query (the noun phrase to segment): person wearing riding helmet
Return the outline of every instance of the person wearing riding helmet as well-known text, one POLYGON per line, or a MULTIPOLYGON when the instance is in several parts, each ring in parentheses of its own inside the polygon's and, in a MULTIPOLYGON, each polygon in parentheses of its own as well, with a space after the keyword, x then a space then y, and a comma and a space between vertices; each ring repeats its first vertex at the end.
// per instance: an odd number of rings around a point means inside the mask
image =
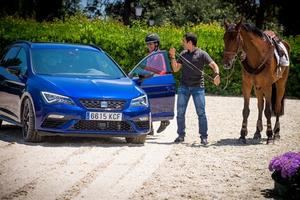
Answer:
MULTIPOLYGON (((147 63, 147 67, 146 65, 145 70, 152 72, 156 74, 161 74, 159 75, 165 74, 167 73, 165 61, 164 56, 161 54, 157 54, 153 56, 148 58, 147 63)), ((151 33, 146 36, 145 41, 146 42, 149 53, 150 54, 159 51, 159 48, 160 40, 158 35, 154 33, 151 33)))
MULTIPOLYGON (((159 51, 160 51, 159 47, 160 43, 160 39, 158 35, 159 34, 153 33, 149 33, 145 38, 145 42, 147 46, 149 54, 159 51)), ((166 69, 165 62, 157 62, 158 59, 159 61, 159 57, 157 57, 162 55, 158 54, 156 58, 153 59, 156 59, 156 63, 160 64, 161 65, 156 67, 160 69, 159 70, 158 74, 164 74, 166 73, 166 69)), ((161 121, 161 123, 158 129, 157 128, 157 133, 159 133, 165 130, 166 128, 170 123, 170 121, 166 120, 165 121, 161 121)), ((148 67, 144 68, 147 69, 147 68, 148 67)), ((157 68, 156 71, 158 71, 157 68)), ((153 69, 152 71, 154 71, 153 69)), ((153 68, 153 65, 152 66, 153 68)))

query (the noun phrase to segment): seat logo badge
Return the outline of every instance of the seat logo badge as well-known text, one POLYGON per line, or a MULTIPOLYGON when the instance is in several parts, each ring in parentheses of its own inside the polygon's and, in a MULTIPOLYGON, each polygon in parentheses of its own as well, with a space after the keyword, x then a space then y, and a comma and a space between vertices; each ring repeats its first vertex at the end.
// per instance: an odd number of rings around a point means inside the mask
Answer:
POLYGON ((101 106, 100 104, 101 108, 107 108, 108 106, 108 102, 106 101, 101 101, 101 106))

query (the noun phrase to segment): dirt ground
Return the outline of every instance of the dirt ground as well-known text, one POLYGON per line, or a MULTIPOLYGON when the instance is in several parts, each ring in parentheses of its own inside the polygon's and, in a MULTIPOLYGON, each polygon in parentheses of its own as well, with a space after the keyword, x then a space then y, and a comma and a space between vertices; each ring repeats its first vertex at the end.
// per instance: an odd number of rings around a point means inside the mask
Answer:
MULTIPOLYGON (((23 142, 19 128, 6 124, 0 131, 0 199, 126 199, 234 199, 264 199, 272 197, 273 182, 268 169, 269 161, 275 156, 288 151, 300 151, 300 100, 286 100, 285 107, 285 114, 281 119, 281 140, 266 146, 266 120, 263 118, 264 128, 262 135, 264 139, 260 142, 252 140, 257 117, 256 99, 251 99, 251 110, 248 123, 248 131, 247 144, 239 144, 238 139, 241 125, 243 100, 241 97, 226 97, 206 96, 206 104, 209 128, 209 145, 205 147, 200 144, 197 119, 192 99, 189 105, 187 113, 187 134, 185 142, 181 144, 173 144, 176 135, 176 120, 171 121, 171 125, 162 133, 147 137, 145 145, 139 145, 127 144, 123 138, 64 138, 58 137, 48 138, 46 142, 37 144, 23 142)), ((154 123, 157 129, 158 123, 154 123)))

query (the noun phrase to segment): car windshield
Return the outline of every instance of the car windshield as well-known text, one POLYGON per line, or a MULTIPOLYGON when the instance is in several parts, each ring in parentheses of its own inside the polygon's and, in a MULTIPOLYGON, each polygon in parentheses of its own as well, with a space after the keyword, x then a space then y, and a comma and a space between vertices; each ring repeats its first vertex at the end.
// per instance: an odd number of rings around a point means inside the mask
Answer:
POLYGON ((40 74, 47 75, 70 76, 79 76, 111 78, 114 79, 121 78, 125 76, 124 74, 116 64, 104 52, 87 49, 78 48, 74 47, 75 48, 48 48, 50 49, 40 48, 32 49, 32 57, 33 69, 35 73, 40 74))

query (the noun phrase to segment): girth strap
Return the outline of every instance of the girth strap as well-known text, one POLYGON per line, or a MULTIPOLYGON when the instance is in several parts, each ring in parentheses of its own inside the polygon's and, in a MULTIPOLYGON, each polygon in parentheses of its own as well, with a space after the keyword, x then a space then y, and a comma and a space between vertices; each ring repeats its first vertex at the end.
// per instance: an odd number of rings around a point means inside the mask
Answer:
POLYGON ((248 64, 247 59, 247 58, 243 60, 242 63, 244 68, 248 73, 256 75, 260 73, 265 67, 264 63, 263 65, 260 66, 262 67, 257 68, 253 68, 248 64))

